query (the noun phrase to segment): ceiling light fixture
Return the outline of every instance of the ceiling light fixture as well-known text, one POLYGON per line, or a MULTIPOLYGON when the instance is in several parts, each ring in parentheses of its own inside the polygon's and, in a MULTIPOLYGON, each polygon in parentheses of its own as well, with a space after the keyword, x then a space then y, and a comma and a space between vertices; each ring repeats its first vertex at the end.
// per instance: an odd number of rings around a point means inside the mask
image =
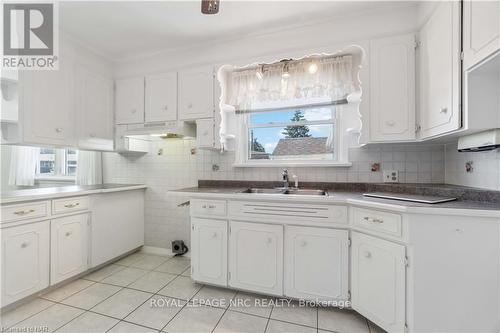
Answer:
POLYGON ((207 15, 213 14, 217 14, 219 10, 219 0, 202 0, 201 3, 201 12, 204 14, 209 14, 207 15))
POLYGON ((317 64, 313 62, 314 63, 311 63, 308 67, 308 72, 311 74, 315 74, 317 72, 318 68, 317 64))

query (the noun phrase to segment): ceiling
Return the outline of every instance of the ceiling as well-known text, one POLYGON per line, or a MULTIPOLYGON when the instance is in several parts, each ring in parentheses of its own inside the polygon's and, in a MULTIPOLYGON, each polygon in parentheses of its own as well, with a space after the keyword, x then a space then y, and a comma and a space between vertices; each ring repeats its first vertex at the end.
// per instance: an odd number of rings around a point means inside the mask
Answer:
POLYGON ((254 34, 306 24, 315 21, 382 7, 394 6, 396 2, 354 1, 239 1, 221 0, 219 15, 202 15, 200 11, 201 1, 164 1, 73 1, 59 2, 60 24, 62 29, 95 51, 113 60, 168 50, 172 50, 199 44, 242 37, 249 34, 254 34))

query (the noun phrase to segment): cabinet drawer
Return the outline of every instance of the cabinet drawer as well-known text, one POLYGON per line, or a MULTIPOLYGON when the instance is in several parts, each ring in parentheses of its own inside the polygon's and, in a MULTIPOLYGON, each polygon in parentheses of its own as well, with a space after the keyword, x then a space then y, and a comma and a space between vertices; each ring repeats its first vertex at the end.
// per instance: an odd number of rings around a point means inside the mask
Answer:
POLYGON ((226 201, 218 200, 191 200, 191 215, 200 215, 221 216, 226 216, 226 201))
POLYGON ((73 197, 54 200, 52 202, 52 214, 59 214, 68 213, 74 211, 79 211, 88 209, 89 205, 89 200, 87 196, 83 197, 73 197))
POLYGON ((39 218, 46 217, 49 213, 49 201, 39 201, 41 202, 23 203, 22 204, 6 205, 1 207, 1 218, 0 222, 4 223, 22 220, 24 219, 39 218))
POLYGON ((402 224, 400 215, 381 211, 358 208, 353 208, 353 224, 362 228, 371 230, 376 231, 382 233, 400 237, 402 234, 402 224))

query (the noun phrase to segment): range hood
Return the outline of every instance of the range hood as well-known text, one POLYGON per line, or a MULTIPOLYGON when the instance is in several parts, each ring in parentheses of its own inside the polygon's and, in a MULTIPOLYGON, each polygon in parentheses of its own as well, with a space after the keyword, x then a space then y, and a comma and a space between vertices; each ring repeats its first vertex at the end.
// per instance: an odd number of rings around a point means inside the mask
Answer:
POLYGON ((500 148, 500 129, 495 129, 469 135, 459 138, 458 143, 458 152, 477 152, 498 149, 496 148, 500 148))
POLYGON ((169 138, 192 137, 196 137, 196 127, 194 123, 189 123, 182 121, 169 121, 165 122, 159 122, 143 124, 133 125, 127 125, 127 129, 125 131, 124 136, 130 137, 139 136, 147 136, 169 138))

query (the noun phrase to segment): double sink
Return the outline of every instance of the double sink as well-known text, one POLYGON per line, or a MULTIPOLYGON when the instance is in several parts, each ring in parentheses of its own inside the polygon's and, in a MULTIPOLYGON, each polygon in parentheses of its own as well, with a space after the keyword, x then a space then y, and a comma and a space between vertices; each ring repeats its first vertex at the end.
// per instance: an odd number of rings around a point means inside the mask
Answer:
POLYGON ((252 194, 256 194, 279 195, 292 195, 313 196, 328 196, 328 191, 324 190, 308 189, 286 188, 249 188, 237 193, 252 194))

